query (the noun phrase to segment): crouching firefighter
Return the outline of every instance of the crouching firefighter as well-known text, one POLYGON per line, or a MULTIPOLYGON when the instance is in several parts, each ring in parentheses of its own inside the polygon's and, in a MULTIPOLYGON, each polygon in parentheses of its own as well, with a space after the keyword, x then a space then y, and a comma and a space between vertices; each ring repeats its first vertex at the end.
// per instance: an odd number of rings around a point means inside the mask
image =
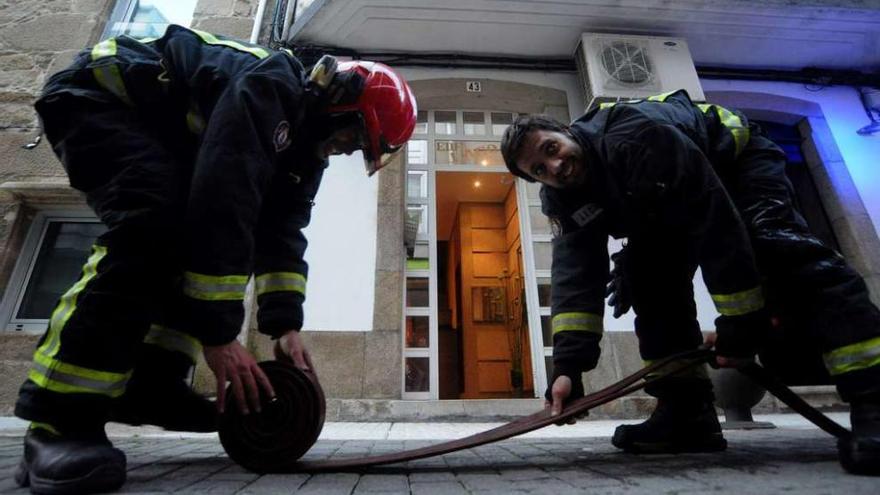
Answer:
POLYGON ((289 51, 276 51, 173 25, 160 39, 140 40, 124 36, 106 40, 80 54, 69 68, 51 77, 36 105, 47 136, 75 188, 85 193, 87 201, 108 230, 98 238, 79 279, 62 297, 37 348, 28 378, 22 386, 14 413, 32 422, 24 440, 24 456, 15 479, 36 493, 82 493, 115 489, 125 482, 126 457, 108 441, 103 428, 108 419, 135 424, 147 423, 180 430, 209 431, 216 429, 217 412, 223 413, 227 383, 242 414, 260 410, 261 401, 275 396, 271 385, 249 352, 235 340, 242 325, 245 287, 253 275, 260 331, 280 341, 282 349, 302 369, 311 363, 298 332, 302 328, 307 266, 303 258, 307 243, 303 233, 329 156, 362 150, 369 176, 383 167, 383 154, 393 153, 408 141, 416 122, 416 101, 407 83, 386 65, 362 61, 339 62, 324 56, 309 74, 289 51), (217 378, 217 406, 191 392, 183 380, 199 351, 217 378))
MULTIPOLYGON (((759 274, 770 284, 788 289, 812 326, 800 334, 823 353, 824 362, 843 399, 850 403, 854 436, 838 443, 841 464, 850 472, 880 474, 880 311, 872 304, 864 281, 838 255, 813 236, 793 207, 792 188, 784 174, 785 154, 741 115, 715 105, 693 104, 684 90, 638 101, 603 105, 567 126, 544 116, 521 116, 506 130, 501 151, 510 172, 528 181, 540 181, 543 210, 557 230, 553 243, 552 280, 553 378, 546 396, 552 411, 560 411, 564 402, 584 395, 581 374, 596 367, 603 328, 604 301, 609 274, 608 235, 628 240, 614 279, 618 296, 626 295, 636 313, 635 327, 642 359, 647 362, 698 347, 703 340, 696 316, 692 279, 698 266, 718 312, 715 345, 720 366, 735 366, 751 361, 772 329, 759 274)), ((642 424, 618 426, 611 443, 629 452, 712 452, 727 448, 713 405, 713 389, 704 367, 649 383, 645 390, 659 400, 652 416, 642 424)))

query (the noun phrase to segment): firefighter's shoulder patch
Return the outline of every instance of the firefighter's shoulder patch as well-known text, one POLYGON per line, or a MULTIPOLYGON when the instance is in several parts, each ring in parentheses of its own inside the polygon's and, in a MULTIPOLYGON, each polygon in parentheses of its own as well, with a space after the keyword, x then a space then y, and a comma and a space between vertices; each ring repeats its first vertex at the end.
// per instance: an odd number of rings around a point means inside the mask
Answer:
POLYGON ((287 148, 291 144, 290 129, 290 125, 285 119, 277 125, 273 134, 273 141, 276 152, 280 152, 287 148))

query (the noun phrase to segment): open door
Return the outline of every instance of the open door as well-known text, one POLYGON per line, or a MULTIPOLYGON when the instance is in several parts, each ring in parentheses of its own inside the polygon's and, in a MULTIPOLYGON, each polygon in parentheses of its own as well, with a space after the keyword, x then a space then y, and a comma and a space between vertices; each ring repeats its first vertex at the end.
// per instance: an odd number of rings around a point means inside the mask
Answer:
POLYGON ((508 174, 463 172, 437 172, 438 287, 439 373, 441 399, 464 398, 509 398, 534 396, 528 323, 524 299, 524 279, 516 192, 513 179, 508 174))

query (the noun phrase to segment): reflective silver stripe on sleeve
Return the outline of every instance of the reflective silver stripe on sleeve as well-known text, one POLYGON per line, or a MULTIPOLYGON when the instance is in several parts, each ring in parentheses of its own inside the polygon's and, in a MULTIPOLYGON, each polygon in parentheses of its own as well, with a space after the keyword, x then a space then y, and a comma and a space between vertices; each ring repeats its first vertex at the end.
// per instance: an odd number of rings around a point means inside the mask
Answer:
POLYGON ((876 366, 880 366, 880 337, 876 337, 865 341, 852 344, 836 349, 823 355, 824 362, 830 374, 834 376, 854 371, 858 371, 876 366))
POLYGON ((552 317, 552 335, 564 331, 583 331, 602 334, 604 329, 602 317, 596 314, 585 312, 568 312, 566 313, 560 313, 552 317))
POLYGON ((762 309, 765 305, 763 294, 761 286, 743 291, 730 294, 710 294, 713 301, 719 313, 726 316, 737 316, 747 314, 762 309))
POLYGON ((184 272, 184 279, 183 290, 184 294, 194 299, 209 301, 223 301, 244 300, 246 286, 249 277, 244 275, 211 276, 192 272, 184 272))
POLYGON ((266 293, 288 291, 298 292, 305 295, 306 281, 306 277, 299 273, 293 272, 272 272, 257 276, 255 282, 256 292, 258 296, 266 293))

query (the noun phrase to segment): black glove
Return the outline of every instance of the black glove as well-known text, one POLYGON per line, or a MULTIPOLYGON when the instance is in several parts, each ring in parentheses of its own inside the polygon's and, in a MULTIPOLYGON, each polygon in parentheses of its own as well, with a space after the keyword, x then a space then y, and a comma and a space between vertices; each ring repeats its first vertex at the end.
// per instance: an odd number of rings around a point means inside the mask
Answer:
POLYGON ((625 276, 626 252, 626 245, 621 250, 611 255, 611 261, 615 264, 610 273, 610 278, 606 288, 606 297, 608 297, 608 305, 614 308, 613 317, 618 318, 630 310, 632 303, 630 286, 625 276))
POLYGON ((765 308, 748 314, 736 316, 721 316, 716 321, 716 331, 717 337, 715 343, 716 353, 720 356, 732 358, 750 358, 755 356, 762 348, 771 334, 772 326, 770 314, 765 308))

